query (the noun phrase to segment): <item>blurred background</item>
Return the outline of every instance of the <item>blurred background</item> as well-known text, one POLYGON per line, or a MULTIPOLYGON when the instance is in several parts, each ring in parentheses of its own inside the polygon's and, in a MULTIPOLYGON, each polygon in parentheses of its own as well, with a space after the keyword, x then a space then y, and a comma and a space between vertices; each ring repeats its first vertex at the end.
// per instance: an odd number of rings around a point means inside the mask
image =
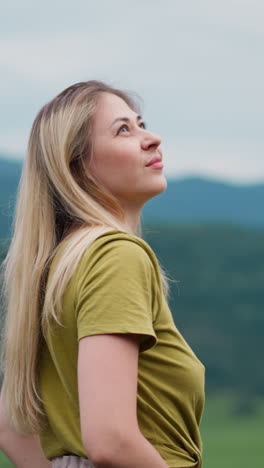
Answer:
MULTIPOLYGON (((99 79, 126 90, 135 91, 142 99, 142 112, 148 128, 161 135, 166 177, 168 181, 168 191, 146 204, 142 215, 144 237, 154 249, 171 279, 170 305, 177 326, 206 367, 206 405, 202 425, 204 448, 204 468, 246 468, 263 465, 264 419, 264 378, 263 355, 264 319, 263 315, 264 295, 264 140, 263 125, 264 92, 264 4, 259 0, 184 0, 105 0, 47 1, 41 2, 10 0, 0 4, 0 74, 0 257, 4 259, 12 231, 12 218, 17 188, 32 122, 41 106, 70 84, 90 79, 99 79)), ((12 466, 0 452, 0 468, 8 468, 12 466)))

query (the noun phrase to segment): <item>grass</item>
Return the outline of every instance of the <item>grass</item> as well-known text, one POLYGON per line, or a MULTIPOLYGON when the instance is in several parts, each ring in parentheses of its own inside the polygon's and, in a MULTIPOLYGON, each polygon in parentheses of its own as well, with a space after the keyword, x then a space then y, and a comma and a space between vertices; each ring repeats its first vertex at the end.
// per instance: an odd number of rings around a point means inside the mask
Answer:
MULTIPOLYGON (((264 434, 264 402, 259 406, 256 414, 249 416, 240 416, 234 417, 232 414, 235 403, 234 398, 222 396, 208 399, 206 405, 201 429, 204 447, 204 463, 203 468, 245 468, 263 466, 264 460, 263 450, 264 434)), ((13 466, 0 451, 0 468, 13 468, 13 466)))
POLYGON ((0 450, 0 468, 13 468, 14 466, 0 450))
POLYGON ((234 417, 232 414, 236 402, 234 398, 221 396, 217 398, 209 399, 207 403, 201 428, 204 447, 204 463, 203 468, 247 468, 251 467, 264 466, 263 444, 264 440, 264 402, 258 405, 256 414, 247 416, 238 416, 234 417))

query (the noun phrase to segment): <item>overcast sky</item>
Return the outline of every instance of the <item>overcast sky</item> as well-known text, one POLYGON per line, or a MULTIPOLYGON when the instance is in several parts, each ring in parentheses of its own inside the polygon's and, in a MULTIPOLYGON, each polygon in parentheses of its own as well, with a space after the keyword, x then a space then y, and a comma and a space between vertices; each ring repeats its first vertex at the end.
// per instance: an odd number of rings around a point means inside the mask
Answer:
POLYGON ((264 182, 264 0, 47 0, 43 2, 24 0, 0 0, 0 153, 15 157, 24 157, 30 129, 34 118, 41 106, 70 84, 87 79, 100 79, 119 87, 137 92, 144 100, 143 114, 149 128, 161 136, 167 175, 178 177, 196 174, 238 183, 264 182))

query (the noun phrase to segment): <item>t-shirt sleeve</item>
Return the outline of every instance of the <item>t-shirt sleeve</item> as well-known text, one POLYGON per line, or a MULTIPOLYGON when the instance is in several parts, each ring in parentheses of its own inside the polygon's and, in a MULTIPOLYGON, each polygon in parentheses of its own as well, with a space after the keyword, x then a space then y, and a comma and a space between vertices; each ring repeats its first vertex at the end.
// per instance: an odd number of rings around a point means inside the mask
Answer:
POLYGON ((140 338, 140 352, 144 351, 156 344, 157 338, 153 326, 155 287, 155 275, 152 261, 143 247, 129 240, 116 240, 99 247, 93 254, 91 258, 84 259, 80 269, 76 293, 76 311, 78 340, 86 336, 101 334, 137 334, 140 338))

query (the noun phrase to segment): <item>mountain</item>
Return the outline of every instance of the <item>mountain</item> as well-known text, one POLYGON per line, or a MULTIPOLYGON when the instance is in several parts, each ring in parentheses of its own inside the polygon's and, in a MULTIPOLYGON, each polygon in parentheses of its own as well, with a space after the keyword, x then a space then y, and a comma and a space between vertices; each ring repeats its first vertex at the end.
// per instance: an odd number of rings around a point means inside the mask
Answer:
MULTIPOLYGON (((149 201, 143 209, 143 220, 145 224, 151 222, 171 224, 221 223, 240 225, 249 227, 264 228, 263 202, 264 198, 264 184, 246 185, 238 186, 209 179, 191 177, 182 179, 169 179, 167 191, 149 201)), ((21 172, 22 162, 4 159, 0 154, 0 238, 6 238, 10 233, 12 221, 12 216, 19 179, 21 172)))
POLYGON ((240 185, 240 186, 198 177, 191 178, 168 180, 168 186, 166 192, 149 201, 144 208, 143 213, 143 221, 159 221, 172 224, 177 223, 224 223, 257 227, 264 227, 264 215, 263 211, 264 189, 264 184, 240 185))
POLYGON ((22 167, 22 162, 10 160, 5 159, 0 157, 0 240, 10 235, 11 228, 12 222, 12 217, 18 185, 22 167))

